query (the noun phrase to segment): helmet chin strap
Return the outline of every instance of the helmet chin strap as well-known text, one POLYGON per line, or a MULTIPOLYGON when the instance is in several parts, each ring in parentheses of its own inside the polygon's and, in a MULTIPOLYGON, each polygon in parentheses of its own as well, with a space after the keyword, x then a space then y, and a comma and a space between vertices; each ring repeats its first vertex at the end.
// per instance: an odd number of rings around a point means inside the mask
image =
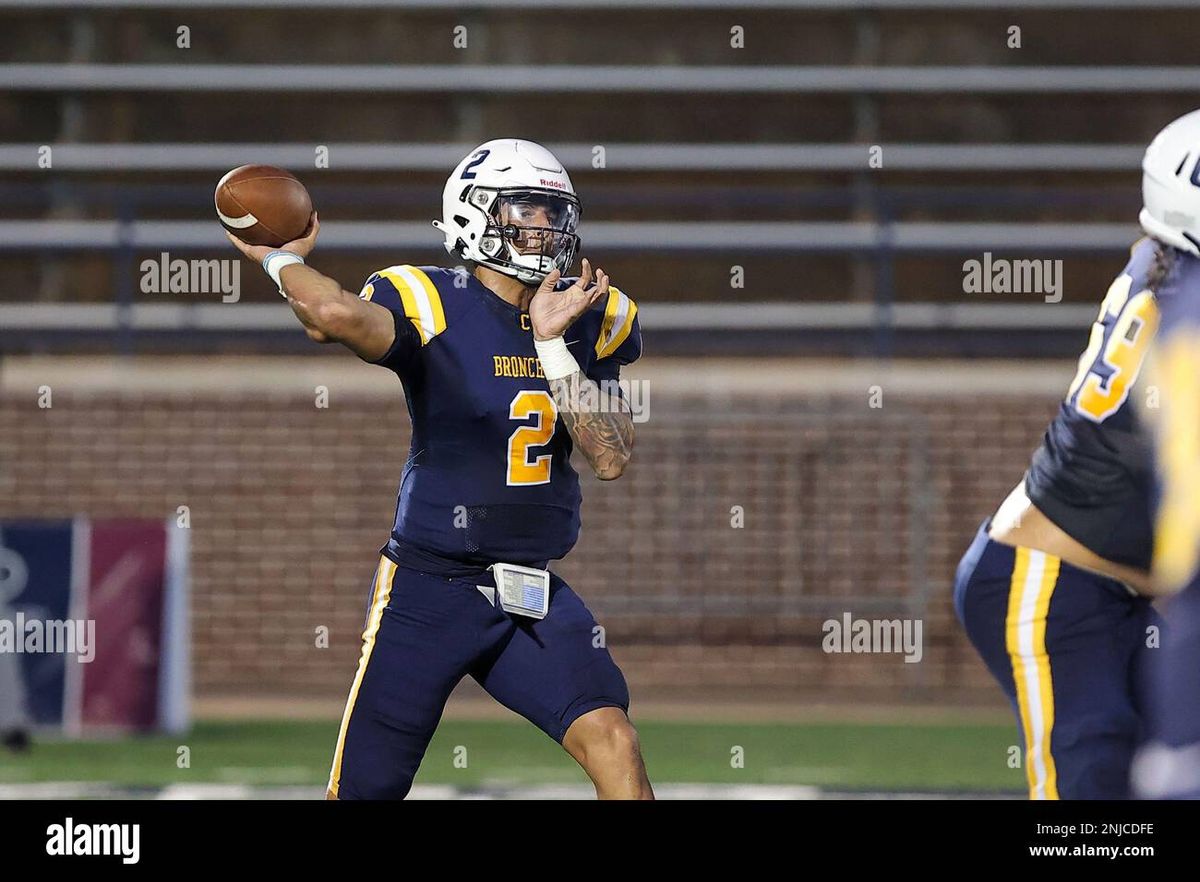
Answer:
POLYGON ((521 281, 536 284, 540 284, 554 267, 554 259, 541 254, 523 254, 516 249, 511 242, 505 242, 509 251, 508 260, 519 268, 514 275, 521 281), (543 267, 545 261, 549 261, 551 267, 544 269, 543 267), (531 266, 531 261, 537 264, 531 266))

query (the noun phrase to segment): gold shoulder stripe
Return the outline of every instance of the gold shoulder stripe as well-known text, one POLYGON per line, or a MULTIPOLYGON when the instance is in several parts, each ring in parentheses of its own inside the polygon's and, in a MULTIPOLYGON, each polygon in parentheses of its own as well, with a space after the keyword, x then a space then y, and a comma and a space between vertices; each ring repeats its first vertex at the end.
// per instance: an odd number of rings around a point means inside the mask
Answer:
POLYGON ((631 332, 637 312, 636 304, 626 295, 618 289, 610 286, 610 292, 605 314, 595 348, 597 358, 604 358, 613 354, 627 338, 631 332))
POLYGON ((628 300, 628 312, 625 320, 611 342, 601 354, 601 357, 606 357, 613 354, 623 343, 628 337, 632 330, 637 312, 637 306, 632 300, 628 300))
POLYGON ((397 265, 380 271, 378 275, 391 282, 400 295, 406 317, 418 328, 423 346, 446 329, 446 318, 440 294, 436 286, 427 274, 418 268, 410 265, 397 265))
POLYGON ((435 284, 424 271, 416 267, 406 267, 419 282, 425 293, 429 308, 432 322, 432 331, 430 338, 443 332, 446 328, 446 322, 444 310, 440 294, 435 284))
POLYGON ((606 305, 605 313, 595 346, 595 351, 599 357, 606 341, 611 333, 612 326, 616 316, 620 300, 620 291, 614 286, 610 286, 608 298, 606 305))
POLYGON ((420 319, 420 312, 416 297, 408 282, 401 273, 402 267, 398 266, 379 271, 379 275, 390 282, 398 292, 404 309, 404 314, 417 329, 423 346, 429 342, 429 338, 420 319))

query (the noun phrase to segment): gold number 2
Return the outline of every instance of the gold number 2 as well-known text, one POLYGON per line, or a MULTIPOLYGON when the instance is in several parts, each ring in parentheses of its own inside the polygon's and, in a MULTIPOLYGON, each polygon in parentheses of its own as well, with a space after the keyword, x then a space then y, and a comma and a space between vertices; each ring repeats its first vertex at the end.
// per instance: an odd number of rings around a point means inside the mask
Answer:
POLYGON ((549 483, 552 460, 552 454, 548 453, 537 456, 530 463, 529 448, 543 446, 549 443, 555 432, 557 416, 557 411, 553 400, 546 390, 524 390, 516 394, 510 405, 510 420, 527 420, 531 417, 537 417, 534 425, 518 427, 508 439, 507 484, 512 486, 536 485, 549 483))

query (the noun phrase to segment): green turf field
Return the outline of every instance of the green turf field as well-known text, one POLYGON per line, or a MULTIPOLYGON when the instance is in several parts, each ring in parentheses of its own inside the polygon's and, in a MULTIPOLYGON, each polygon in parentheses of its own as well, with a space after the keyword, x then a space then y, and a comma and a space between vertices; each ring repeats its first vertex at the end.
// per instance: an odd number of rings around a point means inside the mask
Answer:
MULTIPOLYGON (((813 785, 828 790, 1022 792, 1024 771, 1007 767, 1007 755, 1015 734, 1011 725, 989 725, 821 723, 717 724, 642 721, 638 723, 648 770, 654 783, 813 785), (745 766, 737 769, 732 763, 735 747, 741 747, 745 766)), ((101 741, 39 741, 28 755, 0 755, 0 783, 47 782, 105 782, 125 786, 160 787, 172 784, 233 783, 256 785, 322 785, 326 780, 337 727, 335 722, 202 722, 186 737, 150 737, 101 741), (190 769, 176 766, 180 745, 190 749, 190 769)), ((524 722, 447 720, 440 727, 418 775, 417 784, 447 784, 467 788, 514 784, 584 784, 587 778, 556 744, 524 722)))

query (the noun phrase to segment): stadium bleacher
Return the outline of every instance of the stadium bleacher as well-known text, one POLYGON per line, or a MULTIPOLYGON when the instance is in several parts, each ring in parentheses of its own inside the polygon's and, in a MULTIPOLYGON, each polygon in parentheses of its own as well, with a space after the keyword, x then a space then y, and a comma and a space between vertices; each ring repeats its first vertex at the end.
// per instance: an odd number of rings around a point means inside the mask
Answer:
MULTIPOLYGON (((0 127, 0 269, 9 281, 0 292, 0 344, 7 352, 108 345, 213 348, 199 328, 229 326, 213 303, 180 304, 138 292, 136 267, 162 250, 226 256, 207 198, 215 177, 242 161, 275 162, 294 169, 309 185, 326 222, 320 252, 335 276, 356 280, 380 262, 441 260, 437 238, 427 226, 447 167, 468 143, 514 131, 561 148, 587 204, 582 234, 621 278, 632 278, 661 351, 755 351, 902 354, 1000 354, 1016 328, 1043 354, 1070 355, 1079 313, 1048 314, 1031 329, 1011 295, 973 295, 999 309, 931 309, 925 304, 961 300, 962 260, 979 251, 1061 254, 1068 283, 1062 308, 1093 302, 1112 272, 1113 253, 1136 238, 1137 158, 1149 133, 1190 106, 1200 75, 1180 41, 1159 40, 1164 28, 1178 27, 1186 3, 1101 0, 1020 0, 999 11, 982 2, 760 2, 729 9, 659 0, 600 9, 569 0, 532 3, 351 2, 331 12, 324 4, 229 0, 107 3, 1 2, 0 127), (118 304, 121 309, 66 316, 22 309, 30 302, 118 304), (762 302, 792 304, 786 336, 773 333, 780 315, 745 307, 762 302), (714 345, 709 330, 714 308, 740 333, 714 345), (37 166, 41 146, 51 146, 55 175, 37 166), (316 147, 328 147, 328 168, 314 167, 316 147), (744 287, 730 287, 732 266, 744 268, 744 287), (882 168, 869 166, 871 146, 881 146, 882 168), (733 27, 743 28, 744 49, 731 46, 733 27), (178 28, 188 27, 188 48, 176 46, 178 28), (456 49, 454 28, 463 27, 466 45, 456 49), (1013 26, 1020 27, 1020 48, 1009 47, 1013 26)), ((278 324, 245 313, 234 322, 271 337, 278 324)), ((243 300, 270 303, 270 286, 255 277, 243 300)))

